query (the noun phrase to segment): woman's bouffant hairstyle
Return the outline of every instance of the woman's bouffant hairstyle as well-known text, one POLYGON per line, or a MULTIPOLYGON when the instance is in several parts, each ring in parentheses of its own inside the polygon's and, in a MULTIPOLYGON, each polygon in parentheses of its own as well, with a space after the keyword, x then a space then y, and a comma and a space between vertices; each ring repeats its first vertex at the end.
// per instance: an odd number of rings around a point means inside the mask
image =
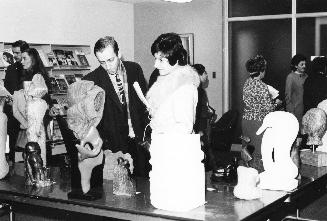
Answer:
POLYGON ((306 61, 307 60, 305 56, 301 54, 298 54, 294 55, 291 61, 291 66, 290 66, 292 71, 294 71, 298 68, 295 67, 302 61, 306 61))
POLYGON ((266 65, 267 63, 265 59, 262 55, 256 55, 255 57, 248 60, 245 65, 247 70, 250 74, 251 78, 256 77, 260 75, 260 72, 262 72, 266 70, 266 65))
POLYGON ((48 87, 49 87, 50 83, 49 85, 50 80, 48 74, 44 65, 36 48, 29 48, 21 52, 26 52, 30 57, 32 61, 32 65, 30 69, 28 70, 26 70, 28 75, 41 74, 43 77, 48 87))
POLYGON ((163 57, 167 58, 169 62, 169 64, 173 66, 177 63, 182 66, 186 65, 187 63, 187 53, 185 49, 183 47, 181 39, 177 34, 173 33, 167 33, 160 35, 153 43, 151 47, 151 52, 154 57, 155 52, 156 53, 161 52, 163 57))
POLYGON ((94 49, 94 53, 96 56, 96 52, 101 52, 106 48, 109 46, 112 46, 113 49, 115 54, 118 56, 118 53, 119 49, 118 44, 114 38, 115 37, 110 36, 106 36, 102 38, 100 38, 95 44, 94 49))

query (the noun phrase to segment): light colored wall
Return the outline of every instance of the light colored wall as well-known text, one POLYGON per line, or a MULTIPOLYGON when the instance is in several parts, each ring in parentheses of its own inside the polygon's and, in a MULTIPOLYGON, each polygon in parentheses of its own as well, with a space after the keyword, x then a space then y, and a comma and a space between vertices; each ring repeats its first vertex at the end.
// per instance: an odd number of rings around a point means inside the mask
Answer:
POLYGON ((220 116, 222 112, 222 52, 223 54, 222 45, 223 30, 222 11, 222 0, 194 0, 190 3, 183 4, 171 3, 139 3, 134 5, 134 33, 135 39, 134 43, 135 47, 135 61, 140 63, 147 79, 149 79, 150 75, 153 70, 154 60, 151 54, 150 49, 151 45, 157 36, 163 33, 169 32, 184 33, 194 33, 194 59, 195 63, 202 63, 209 74, 210 84, 207 90, 211 106, 215 108, 220 116), (212 72, 216 71, 217 75, 215 79, 212 78, 212 72))
MULTIPOLYGON (((77 44, 90 45, 93 51, 94 44, 98 38, 107 35, 111 35, 115 37, 119 44, 122 53, 127 60, 134 60, 134 13, 132 4, 108 1, 106 0, 0 0, 0 41, 11 42, 22 39, 28 42, 39 43, 70 44, 77 44)), ((89 58, 90 65, 94 68, 99 65, 93 54, 89 58)))

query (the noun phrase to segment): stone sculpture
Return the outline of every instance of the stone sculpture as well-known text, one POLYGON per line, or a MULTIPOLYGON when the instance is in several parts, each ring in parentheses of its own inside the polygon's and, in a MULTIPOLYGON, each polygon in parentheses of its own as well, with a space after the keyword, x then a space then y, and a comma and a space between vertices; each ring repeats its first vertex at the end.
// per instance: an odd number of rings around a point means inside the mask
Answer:
POLYGON ((44 116, 48 107, 46 101, 42 98, 48 91, 48 90, 43 77, 39 74, 35 74, 30 84, 26 90, 27 99, 26 100, 27 127, 27 142, 36 142, 39 144, 41 151, 41 157, 45 166, 47 164, 46 159, 46 140, 45 129, 43 121, 44 116))
POLYGON ((307 143, 306 144, 310 146, 318 146, 323 144, 322 141, 322 137, 324 136, 326 129, 326 115, 324 111, 322 109, 318 108, 313 108, 308 110, 305 114, 302 119, 302 123, 303 127, 302 129, 302 133, 308 135, 307 143))
POLYGON ((68 89, 68 99, 67 122, 69 128, 73 131, 76 138, 80 140, 80 144, 75 144, 78 151, 78 167, 80 172, 82 193, 81 194, 73 193, 69 196, 77 198, 82 198, 95 199, 92 197, 88 197, 84 194, 88 194, 92 186, 91 182, 92 170, 103 162, 103 155, 102 146, 103 142, 96 128, 102 117, 105 98, 105 93, 103 89, 97 86, 91 81, 82 80, 71 84, 68 89))
POLYGON ((263 165, 265 171, 259 174, 260 182, 258 186, 263 189, 290 191, 298 186, 298 180, 294 179, 298 176, 298 169, 291 158, 290 153, 292 145, 296 138, 299 130, 299 124, 295 116, 290 113, 282 111, 276 111, 270 113, 264 118, 263 123, 256 133, 258 135, 264 132, 261 148, 263 165))
POLYGON ((113 174, 114 172, 113 187, 113 193, 116 195, 132 196, 135 195, 136 190, 134 182, 131 178, 129 167, 129 162, 120 156, 117 160, 117 164, 114 168, 113 174))
POLYGON ((6 160, 5 153, 6 144, 7 134, 7 125, 8 119, 5 113, 3 113, 3 109, 6 101, 8 98, 11 99, 11 95, 10 94, 5 88, 3 85, 0 85, 0 132, 0 179, 4 178, 8 173, 9 171, 9 166, 6 160))

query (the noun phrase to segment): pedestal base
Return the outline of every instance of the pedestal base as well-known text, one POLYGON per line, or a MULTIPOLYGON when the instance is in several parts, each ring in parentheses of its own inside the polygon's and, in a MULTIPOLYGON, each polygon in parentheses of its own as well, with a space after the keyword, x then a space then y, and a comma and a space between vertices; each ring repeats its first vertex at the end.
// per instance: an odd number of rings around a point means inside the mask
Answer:
POLYGON ((300 153, 300 158, 302 163, 305 164, 317 167, 320 167, 327 166, 327 153, 318 151, 313 152, 310 150, 301 150, 300 153))

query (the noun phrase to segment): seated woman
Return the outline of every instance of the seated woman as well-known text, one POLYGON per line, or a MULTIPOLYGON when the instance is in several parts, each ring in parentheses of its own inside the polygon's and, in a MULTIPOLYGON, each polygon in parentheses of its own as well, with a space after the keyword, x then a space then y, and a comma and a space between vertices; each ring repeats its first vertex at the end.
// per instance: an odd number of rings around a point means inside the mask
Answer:
MULTIPOLYGON (((252 166, 260 172, 264 171, 263 170, 261 151, 261 141, 262 137, 255 134, 259 127, 260 127, 265 116, 276 109, 277 105, 273 100, 271 94, 269 93, 268 86, 262 80, 265 75, 266 67, 267 63, 263 56, 257 55, 256 57, 249 59, 246 63, 246 68, 249 73, 249 77, 246 81, 243 88, 243 94, 244 110, 242 118, 242 131, 243 135, 249 137, 250 141, 249 145, 251 145, 255 147, 253 155, 253 159, 252 166)), ((279 100, 275 101, 280 104, 282 102, 279 100)))
POLYGON ((155 59, 154 67, 159 70, 160 75, 148 92, 146 96, 150 107, 149 110, 151 117, 150 125, 152 129, 150 150, 152 170, 150 173, 150 194, 151 204, 155 207, 161 209, 177 211, 184 211, 189 210, 204 204, 205 200, 205 177, 203 164, 201 162, 203 155, 201 148, 199 134, 192 134, 196 111, 197 99, 197 88, 199 84, 199 76, 193 68, 186 64, 186 60, 187 54, 176 34, 163 34, 156 39, 151 47, 151 51, 155 59))

